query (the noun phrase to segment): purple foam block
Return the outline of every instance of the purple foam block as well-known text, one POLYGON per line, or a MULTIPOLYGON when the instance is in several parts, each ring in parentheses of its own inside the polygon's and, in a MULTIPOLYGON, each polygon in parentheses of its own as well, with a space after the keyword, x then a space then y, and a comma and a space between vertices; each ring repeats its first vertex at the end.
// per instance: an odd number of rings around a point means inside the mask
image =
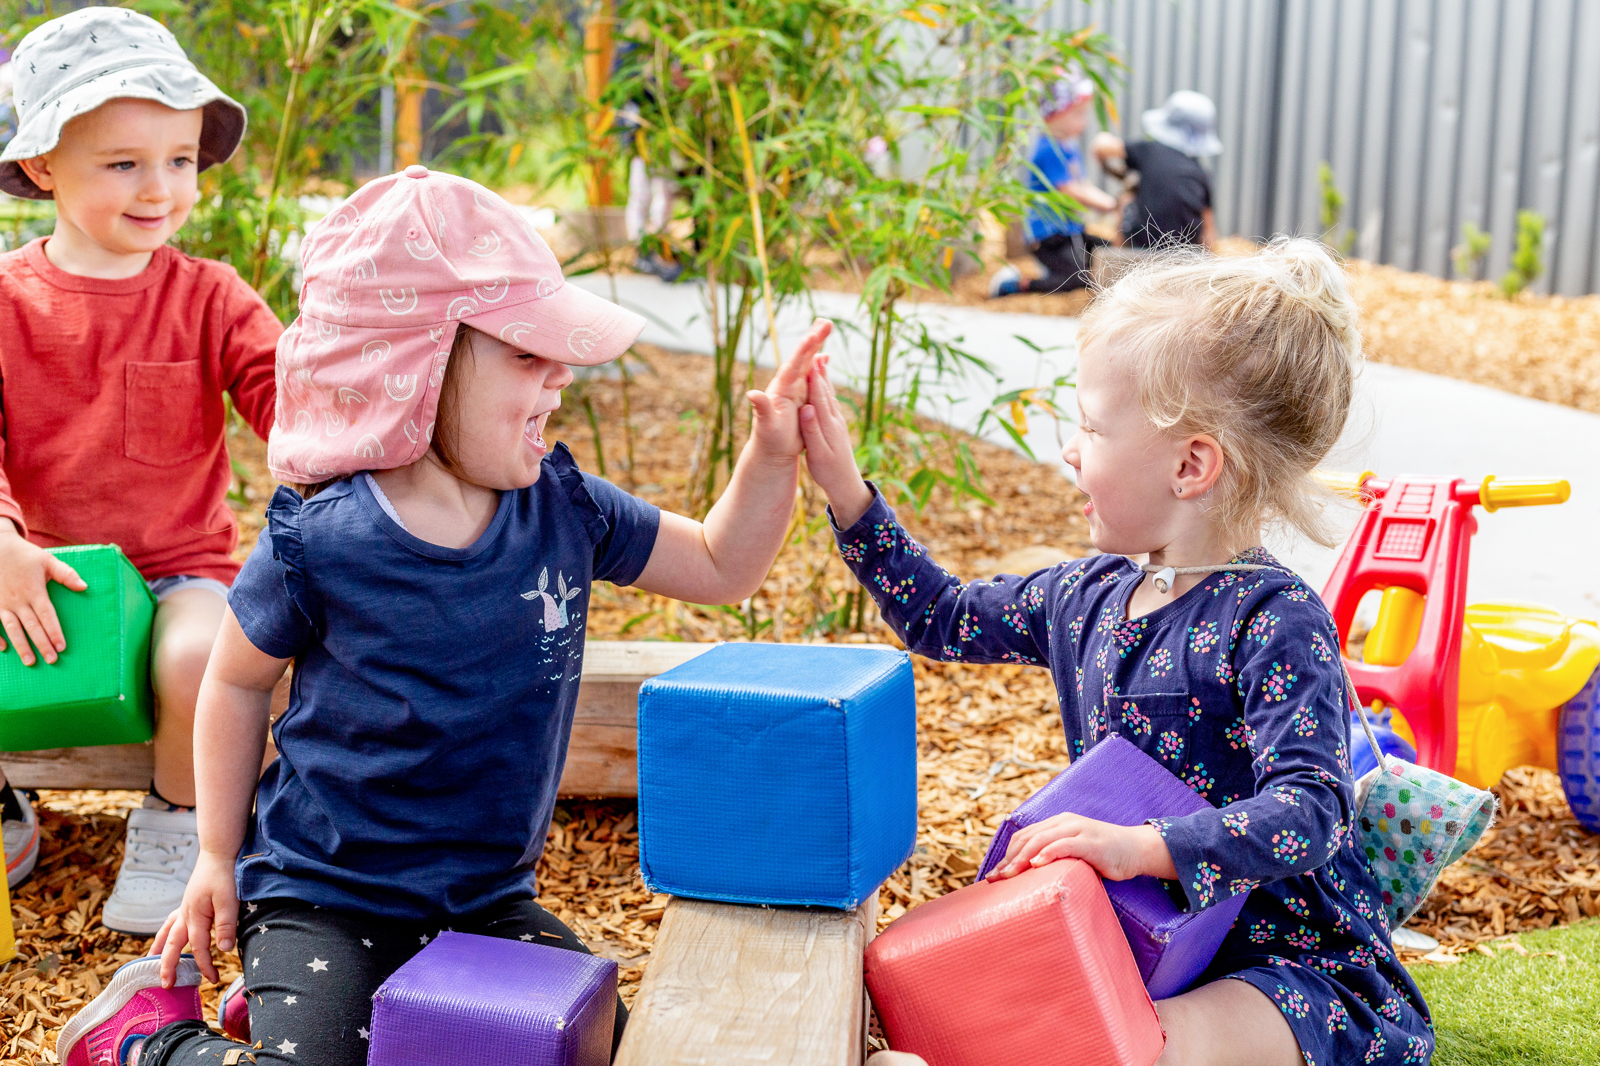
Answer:
MULTIPOLYGON (((1121 825, 1139 825, 1154 817, 1179 817, 1209 808, 1210 804, 1164 767, 1123 737, 1114 734, 1097 744, 1008 815, 996 833, 977 876, 982 879, 1003 859, 1012 836, 1020 829, 1064 812, 1121 825)), ((1243 906, 1245 895, 1233 896, 1199 912, 1182 912, 1162 884, 1152 876, 1104 883, 1152 1000, 1182 993, 1208 966, 1243 906)))
POLYGON ((429 1066, 449 1062, 471 1062, 478 1066, 606 1066, 610 1060, 617 995, 617 965, 611 961, 562 948, 446 931, 393 973, 374 994, 368 1066, 429 1066))

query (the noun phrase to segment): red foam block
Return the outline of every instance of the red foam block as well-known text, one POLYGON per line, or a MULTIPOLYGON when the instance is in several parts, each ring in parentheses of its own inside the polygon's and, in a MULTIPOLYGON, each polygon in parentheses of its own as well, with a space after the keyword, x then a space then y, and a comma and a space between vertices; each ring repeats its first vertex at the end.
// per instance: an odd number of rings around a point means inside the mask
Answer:
POLYGON ((1165 1036, 1115 912, 1094 869, 1078 859, 1062 859, 996 883, 980 882, 922 905, 893 922, 867 948, 864 974, 879 1019, 893 1049, 920 1054, 932 1066, 992 1066, 1013 1062, 1083 1066, 1150 1066, 1162 1051, 1165 1036))

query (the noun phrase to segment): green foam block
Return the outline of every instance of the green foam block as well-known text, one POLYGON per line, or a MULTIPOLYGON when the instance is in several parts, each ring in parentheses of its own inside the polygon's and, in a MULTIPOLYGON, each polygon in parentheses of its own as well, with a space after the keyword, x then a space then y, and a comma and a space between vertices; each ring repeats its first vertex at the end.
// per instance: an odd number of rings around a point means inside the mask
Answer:
POLYGON ((0 654, 0 751, 24 751, 51 748, 136 743, 149 740, 153 733, 153 700, 149 679, 150 642, 155 600, 144 579, 116 546, 88 545, 51 549, 83 578, 89 590, 79 593, 52 581, 48 588, 68 646, 54 665, 39 660, 31 667, 24 666, 12 647, 0 654))

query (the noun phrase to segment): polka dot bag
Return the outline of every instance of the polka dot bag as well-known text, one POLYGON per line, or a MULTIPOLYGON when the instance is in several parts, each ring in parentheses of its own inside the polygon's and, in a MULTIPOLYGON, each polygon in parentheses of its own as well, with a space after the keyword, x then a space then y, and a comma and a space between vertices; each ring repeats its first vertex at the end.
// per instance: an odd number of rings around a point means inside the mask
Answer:
POLYGON ((1399 929, 1424 903, 1444 869, 1467 854, 1492 824, 1498 802, 1492 793, 1470 786, 1445 774, 1388 756, 1381 751, 1351 684, 1350 699, 1379 765, 1356 782, 1358 844, 1364 849, 1382 894, 1383 908, 1391 929, 1399 929))

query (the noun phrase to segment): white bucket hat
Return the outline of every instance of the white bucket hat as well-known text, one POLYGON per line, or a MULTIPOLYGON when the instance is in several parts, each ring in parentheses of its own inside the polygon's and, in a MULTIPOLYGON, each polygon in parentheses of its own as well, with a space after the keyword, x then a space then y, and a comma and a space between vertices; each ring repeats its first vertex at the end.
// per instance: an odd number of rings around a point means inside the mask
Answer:
POLYGON ((147 99, 179 110, 204 109, 198 163, 200 171, 230 158, 238 146, 246 126, 246 111, 195 68, 171 33, 153 18, 125 8, 93 7, 77 10, 39 26, 20 41, 9 65, 14 79, 13 104, 17 117, 17 133, 0 155, 0 190, 17 197, 52 200, 52 194, 35 186, 18 163, 55 149, 64 123, 119 98, 147 99))
POLYGON ((1205 157, 1219 155, 1224 148, 1216 134, 1217 120, 1216 107, 1209 97, 1191 90, 1178 90, 1169 96, 1163 107, 1146 111, 1141 115, 1145 134, 1152 139, 1193 157, 1205 157))

